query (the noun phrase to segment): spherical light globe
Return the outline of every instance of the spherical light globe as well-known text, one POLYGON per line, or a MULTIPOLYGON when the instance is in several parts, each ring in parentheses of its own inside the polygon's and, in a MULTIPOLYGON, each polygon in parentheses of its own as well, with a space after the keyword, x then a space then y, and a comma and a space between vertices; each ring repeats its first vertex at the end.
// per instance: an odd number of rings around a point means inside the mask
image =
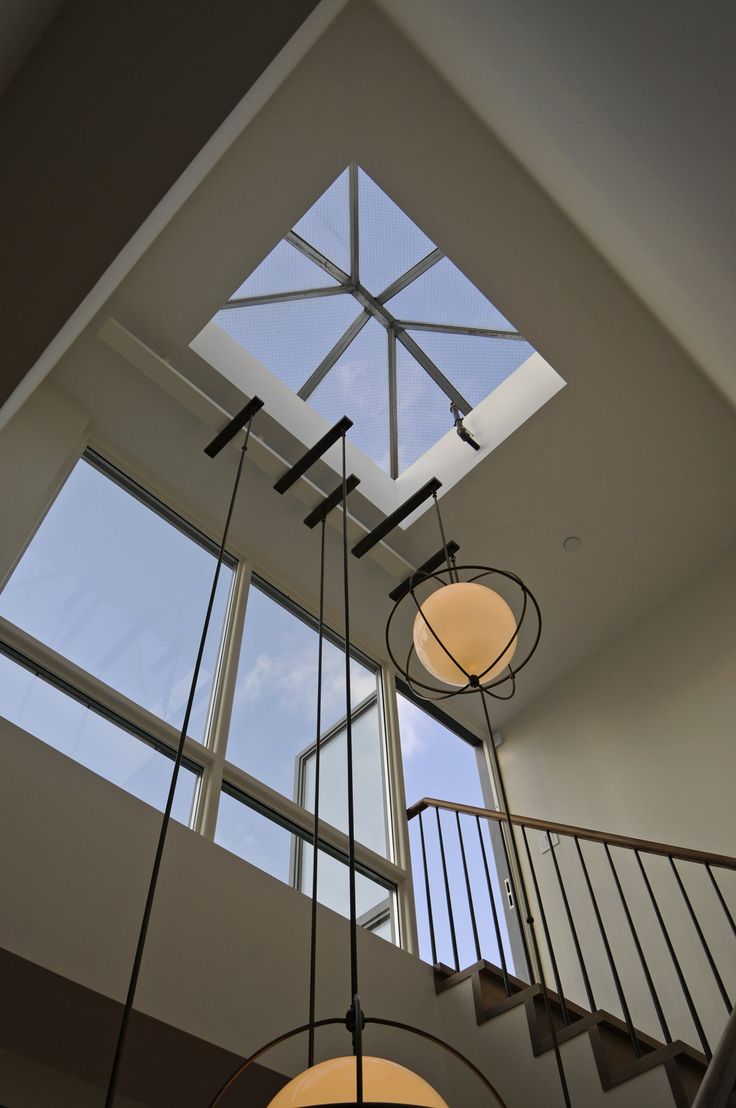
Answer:
MULTIPOLYGON (((293 1079, 270 1101, 269 1108, 316 1108, 327 1105, 356 1103, 356 1059, 351 1056, 335 1058, 315 1065, 293 1079)), ((428 1083, 408 1069, 396 1063, 376 1057, 363 1056, 363 1098, 366 1104, 409 1105, 419 1108, 448 1108, 447 1104, 428 1083)))
POLYGON ((422 604, 416 616, 413 631, 414 646, 419 660, 434 677, 450 686, 465 686, 469 676, 481 676, 481 684, 486 684, 501 673, 511 662, 517 646, 517 621, 507 602, 496 592, 484 585, 474 582, 458 582, 443 586, 431 594, 422 604), (448 656, 440 641, 453 657, 448 656), (492 668, 485 672, 494 661, 492 668))

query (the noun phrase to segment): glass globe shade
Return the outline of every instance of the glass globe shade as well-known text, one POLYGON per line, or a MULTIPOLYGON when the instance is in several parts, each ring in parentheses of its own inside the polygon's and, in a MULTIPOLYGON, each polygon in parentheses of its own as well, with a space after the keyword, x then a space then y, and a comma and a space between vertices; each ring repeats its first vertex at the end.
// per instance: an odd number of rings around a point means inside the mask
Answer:
POLYGON ((468 676, 482 676, 481 683, 485 684, 501 673, 511 662, 517 646, 517 621, 509 605, 497 592, 477 582, 459 582, 445 585, 431 594, 422 604, 414 620, 413 641, 417 656, 429 673, 443 683, 453 686, 465 686, 468 682, 468 676), (441 646, 440 641, 457 661, 458 666, 441 646), (485 672, 497 658, 491 669, 485 672))
MULTIPOLYGON (((313 1108, 317 1106, 356 1103, 356 1059, 350 1056, 334 1058, 311 1067, 290 1081, 270 1102, 269 1108, 313 1108)), ((409 1105, 419 1108, 448 1108, 447 1104, 428 1083, 408 1069, 394 1062, 370 1056, 363 1056, 363 1098, 366 1104, 409 1105)))

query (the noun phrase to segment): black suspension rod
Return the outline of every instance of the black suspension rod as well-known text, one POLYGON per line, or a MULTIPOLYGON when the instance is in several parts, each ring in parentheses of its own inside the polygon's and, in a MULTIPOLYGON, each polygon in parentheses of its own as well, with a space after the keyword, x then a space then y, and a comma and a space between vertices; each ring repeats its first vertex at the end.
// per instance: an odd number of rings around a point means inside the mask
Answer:
POLYGON ((624 895, 622 886, 607 842, 604 847, 617 890, 621 904, 625 914, 629 928, 650 993, 665 1041, 669 1045, 672 1041, 671 1034, 640 942, 627 901, 624 895))
POLYGON ((504 950, 500 926, 485 845, 483 839, 480 818, 475 816, 487 888, 491 907, 492 916, 499 955, 505 992, 507 997, 511 995, 506 956, 504 950))
POLYGON ((426 852, 425 838, 422 817, 423 813, 419 812, 419 826, 425 889, 432 956, 432 964, 437 966, 437 951, 429 877, 426 852))
POLYGON ((570 1024, 570 1017, 560 977, 559 970, 539 884, 528 840, 527 829, 522 825, 522 836, 524 841, 526 854, 533 882, 537 903, 539 907, 545 939, 549 955, 558 996, 564 1022, 566 1026, 570 1024))
POLYGON ((577 930, 573 917, 559 864, 549 831, 546 831, 547 839, 566 915, 578 961, 591 1013, 596 1011, 596 1005, 586 965, 584 960, 577 930))
POLYGON ((729 1015, 733 1007, 709 946, 698 919, 674 859, 670 856, 669 861, 685 904, 709 965, 726 1008, 729 1015))
POLYGON ((162 861, 185 744, 187 733, 196 693, 199 675, 230 527, 248 445, 253 417, 251 413, 239 459, 218 554, 209 598, 194 667, 166 803, 163 815, 136 948, 105 1100, 105 1108, 112 1108, 115 1098, 120 1068, 137 986, 158 879, 162 861))
POLYGON ((481 962, 481 950, 470 879, 468 867, 463 833, 460 818, 460 812, 455 813, 466 891, 477 962, 481 962))
POLYGON ((316 979, 317 945, 317 922, 318 918, 317 905, 318 894, 319 820, 321 748, 322 694, 324 627, 325 542, 325 516, 321 522, 318 646, 315 759, 314 803, 313 808, 312 894, 311 909, 310 957, 309 1000, 308 1067, 313 1067, 315 1060, 316 979))
POLYGON ((435 813, 437 825, 446 901, 453 954, 454 965, 457 972, 460 968, 459 957, 449 881, 441 822, 440 817, 439 810, 435 807, 435 813))
POLYGON ((675 970, 684 997, 704 1053, 709 1062, 712 1054, 704 1029, 685 979, 683 972, 668 931, 639 851, 635 848, 634 853, 662 934, 675 970))
POLYGON ((622 1011, 634 1052, 638 1059, 641 1055, 641 1047, 634 1027, 629 1008, 604 924, 583 854, 581 848, 579 839, 575 835, 574 840, 580 862, 598 926, 599 931, 605 951, 622 1011))

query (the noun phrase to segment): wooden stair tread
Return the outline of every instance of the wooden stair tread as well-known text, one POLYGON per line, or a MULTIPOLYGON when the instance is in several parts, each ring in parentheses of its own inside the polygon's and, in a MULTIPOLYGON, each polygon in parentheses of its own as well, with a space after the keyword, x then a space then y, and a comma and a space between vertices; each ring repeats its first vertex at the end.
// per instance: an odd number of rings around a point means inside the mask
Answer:
MULTIPOLYGON (((636 1036, 642 1056, 637 1058, 625 1022, 603 1009, 592 1013, 569 1001, 565 1002, 570 1022, 566 1024, 560 996, 548 988, 548 999, 558 1043, 562 1043, 581 1034, 588 1034, 603 1090, 610 1089, 659 1065, 664 1065, 677 1108, 690 1108, 707 1066, 707 1060, 703 1054, 679 1040, 667 1045, 638 1030, 636 1036)), ((481 961, 459 972, 443 964, 435 965, 435 987, 438 994, 465 980, 471 980, 477 1021, 480 1025, 515 1007, 524 1006, 533 1050, 535 1057, 553 1048, 546 1006, 540 985, 530 985, 509 974, 508 979, 511 996, 507 996, 502 969, 489 962, 481 961)))

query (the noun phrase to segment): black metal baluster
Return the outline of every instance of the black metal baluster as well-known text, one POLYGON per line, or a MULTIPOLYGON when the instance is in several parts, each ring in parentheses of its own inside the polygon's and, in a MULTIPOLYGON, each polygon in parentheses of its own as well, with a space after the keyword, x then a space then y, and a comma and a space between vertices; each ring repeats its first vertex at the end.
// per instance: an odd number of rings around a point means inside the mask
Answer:
POLYGON ((663 918, 648 876, 644 867, 639 851, 635 849, 634 854, 647 889, 659 926, 667 947, 692 1019, 706 1058, 710 1061, 712 1052, 696 1009, 663 918))
POLYGON ((453 913, 443 837, 440 818, 439 809, 435 808, 440 847, 441 857, 449 924, 455 969, 459 972, 460 967, 456 933, 453 913))
POLYGON ((574 840, 595 914, 599 930, 609 963, 617 993, 633 1049, 637 1058, 641 1057, 641 1049, 631 1017, 630 1011, 625 996, 608 938, 583 855, 578 837, 574 835, 574 840))
POLYGON ((546 834, 561 895, 571 933, 591 1012, 597 1011, 589 977, 583 956, 576 927, 574 921, 559 865, 549 831, 546 834))
POLYGON ((475 818, 477 827, 488 891, 497 943, 501 964, 504 986, 507 997, 511 995, 511 992, 506 959, 492 884, 485 846, 483 840, 480 819, 477 815, 475 818))
POLYGON ((604 847, 618 893, 628 924, 630 931, 650 993, 651 998, 656 1011, 663 1035, 666 1043, 670 1044, 672 1039, 655 986, 648 967, 644 954, 623 890, 608 844, 604 843, 604 847))
POLYGON ((472 893, 467 861, 464 841, 459 812, 455 812, 464 875, 467 895, 468 905, 475 948, 477 961, 481 962, 481 951, 472 893))
POLYGON ((669 861, 692 922, 697 934, 719 990, 729 1016, 732 1009, 732 1005, 702 929, 693 908, 692 904, 674 860, 672 856, 669 856, 669 861))
POLYGON ((706 863, 705 868, 726 917, 735 936, 736 936, 736 923, 713 873, 712 873, 710 865, 706 863))
POLYGON ((522 824, 522 833, 536 897, 551 963, 564 1023, 569 1026, 570 1017, 562 986, 545 910, 528 840, 527 829, 522 824))
POLYGON ((422 817, 423 813, 419 811, 419 822, 422 857, 428 918, 433 965, 437 965, 437 953, 429 878, 426 851, 425 840, 422 817))

